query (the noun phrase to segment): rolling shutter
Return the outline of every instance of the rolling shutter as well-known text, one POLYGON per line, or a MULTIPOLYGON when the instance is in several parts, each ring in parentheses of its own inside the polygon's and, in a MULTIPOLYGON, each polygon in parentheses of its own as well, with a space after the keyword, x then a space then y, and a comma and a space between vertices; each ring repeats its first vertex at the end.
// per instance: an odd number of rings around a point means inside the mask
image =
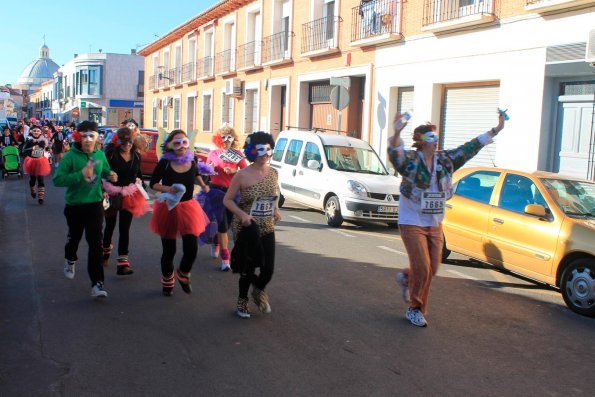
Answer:
MULTIPOLYGON (((454 149, 497 125, 497 110, 499 103, 499 86, 478 86, 476 87, 454 87, 445 89, 442 125, 442 137, 444 149, 454 149)), ((497 146, 497 140, 483 148, 475 157, 465 164, 465 167, 476 166, 494 166, 497 146)))

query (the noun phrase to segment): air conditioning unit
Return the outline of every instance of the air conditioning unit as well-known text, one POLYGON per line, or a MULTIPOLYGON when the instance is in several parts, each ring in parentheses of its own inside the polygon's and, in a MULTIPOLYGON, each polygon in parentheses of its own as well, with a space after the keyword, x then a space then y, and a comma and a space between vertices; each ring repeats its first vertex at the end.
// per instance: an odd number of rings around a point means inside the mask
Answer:
POLYGON ((225 80, 225 89, 224 91, 226 95, 229 95, 235 97, 242 97, 243 93, 243 87, 241 79, 233 78, 231 79, 225 80))
POLYGON ((585 58, 586 62, 591 63, 591 65, 595 67, 595 28, 594 30, 590 30, 587 41, 586 46, 586 51, 585 58))

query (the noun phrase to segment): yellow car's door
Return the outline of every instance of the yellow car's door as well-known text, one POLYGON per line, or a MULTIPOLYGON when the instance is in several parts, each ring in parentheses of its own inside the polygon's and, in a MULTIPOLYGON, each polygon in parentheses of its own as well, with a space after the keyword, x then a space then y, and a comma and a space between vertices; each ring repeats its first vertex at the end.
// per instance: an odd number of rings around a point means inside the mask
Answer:
POLYGON ((478 171, 465 176, 458 182, 452 198, 447 201, 443 226, 447 249, 482 260, 486 260, 484 249, 484 241, 486 236, 490 211, 490 201, 491 195, 500 173, 495 171, 478 171))
POLYGON ((530 178, 512 173, 508 173, 505 178, 501 187, 498 204, 491 209, 488 226, 488 238, 486 242, 486 250, 489 262, 536 279, 543 279, 551 273, 552 264, 561 225, 560 221, 551 216, 546 219, 524 213, 527 204, 536 204, 545 205, 542 194, 530 178))

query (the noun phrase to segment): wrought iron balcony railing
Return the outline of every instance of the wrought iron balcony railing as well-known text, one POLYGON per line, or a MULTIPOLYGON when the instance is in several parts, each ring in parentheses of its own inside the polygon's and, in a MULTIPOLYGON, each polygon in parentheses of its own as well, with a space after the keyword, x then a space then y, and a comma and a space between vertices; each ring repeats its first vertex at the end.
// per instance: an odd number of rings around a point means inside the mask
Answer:
POLYGON ((337 48, 338 44, 337 35, 337 26, 339 21, 339 17, 326 17, 302 24, 302 38, 301 53, 305 53, 327 49, 337 48))
POLYGON ((210 78, 214 76, 213 61, 213 56, 207 56, 197 61, 197 71, 199 79, 205 79, 210 78))
POLYGON ((287 31, 281 31, 281 32, 274 34, 263 39, 263 49, 262 53, 263 57, 263 63, 276 62, 286 60, 291 58, 289 52, 289 39, 290 35, 293 35, 293 32, 287 31))
POLYGON ((494 15, 494 0, 475 1, 465 0, 467 1, 455 0, 424 0, 423 11, 423 26, 452 21, 468 17, 477 16, 483 16, 494 15))
POLYGON ((182 84, 182 67, 176 67, 170 70, 170 84, 174 85, 178 85, 182 84))
POLYGON ((229 73, 235 71, 235 49, 229 49, 216 54, 215 62, 215 74, 222 74, 229 73))
POLYGON ((353 23, 351 29, 351 41, 356 42, 360 40, 372 39, 378 36, 396 34, 400 34, 400 1, 396 0, 375 0, 360 5, 352 9, 352 19, 353 23))
POLYGON ((190 63, 184 64, 182 67, 182 81, 187 82, 195 82, 197 78, 196 77, 196 65, 195 61, 190 63))
POLYGON ((245 69, 253 67, 261 66, 261 59, 262 41, 253 41, 242 45, 238 47, 237 52, 237 69, 245 69))

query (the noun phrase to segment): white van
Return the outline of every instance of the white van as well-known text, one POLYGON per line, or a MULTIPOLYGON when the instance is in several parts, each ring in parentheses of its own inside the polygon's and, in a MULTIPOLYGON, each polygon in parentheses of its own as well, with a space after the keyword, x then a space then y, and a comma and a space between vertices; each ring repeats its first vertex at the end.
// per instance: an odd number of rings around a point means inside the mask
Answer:
POLYGON ((281 131, 277 138, 271 164, 279 171, 280 206, 288 198, 308 207, 324 211, 329 226, 337 227, 341 225, 344 219, 382 221, 393 227, 397 227, 400 179, 390 174, 372 147, 364 141, 351 137, 295 130, 281 131))

